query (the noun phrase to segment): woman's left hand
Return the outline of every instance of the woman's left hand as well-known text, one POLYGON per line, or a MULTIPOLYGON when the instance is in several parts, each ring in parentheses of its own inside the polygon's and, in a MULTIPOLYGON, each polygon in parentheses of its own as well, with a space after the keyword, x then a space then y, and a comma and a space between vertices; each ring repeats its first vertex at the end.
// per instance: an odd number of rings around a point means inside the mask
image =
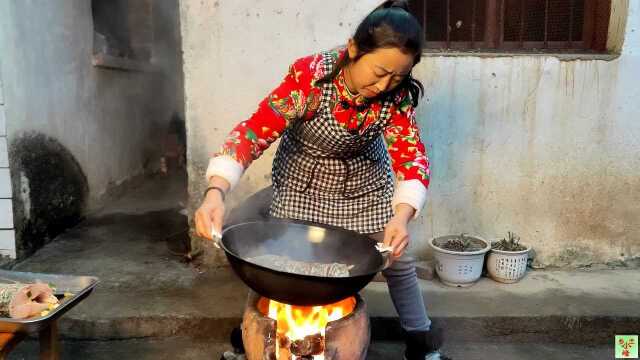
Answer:
POLYGON ((402 256, 409 243, 408 223, 413 216, 415 211, 414 208, 407 204, 402 203, 397 205, 395 214, 385 227, 384 234, 384 244, 393 247, 393 251, 391 255, 391 260, 394 261, 402 256))

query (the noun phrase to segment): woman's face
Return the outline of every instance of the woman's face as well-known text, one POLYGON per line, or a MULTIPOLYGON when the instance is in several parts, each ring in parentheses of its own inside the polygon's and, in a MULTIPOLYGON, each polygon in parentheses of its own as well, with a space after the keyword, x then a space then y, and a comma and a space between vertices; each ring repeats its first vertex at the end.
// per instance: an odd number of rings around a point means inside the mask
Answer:
MULTIPOLYGON (((414 59, 413 55, 403 53, 399 48, 381 48, 369 53, 363 55, 357 60, 348 64, 345 73, 345 77, 350 90, 354 91, 366 98, 373 98, 385 92, 392 90, 402 82, 412 69, 414 59)), ((348 54, 351 59, 355 59, 358 54, 358 49, 353 39, 350 39, 348 45, 348 54)))

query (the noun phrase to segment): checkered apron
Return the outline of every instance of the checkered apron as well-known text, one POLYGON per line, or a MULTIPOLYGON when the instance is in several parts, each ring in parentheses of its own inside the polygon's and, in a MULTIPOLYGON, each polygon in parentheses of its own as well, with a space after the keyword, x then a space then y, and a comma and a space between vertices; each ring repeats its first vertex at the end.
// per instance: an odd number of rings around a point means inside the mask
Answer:
MULTIPOLYGON (((331 112, 338 96, 332 84, 323 84, 321 102, 314 118, 306 121, 294 121, 284 133, 274 159, 272 175, 274 191, 270 212, 274 217, 309 221, 341 227, 365 234, 380 232, 393 215, 391 205, 394 189, 394 183, 390 161, 382 134, 390 116, 391 101, 384 102, 378 119, 361 133, 357 130, 351 132, 339 124, 331 112)), ((327 74, 333 69, 334 61, 327 53, 322 63, 327 74)))

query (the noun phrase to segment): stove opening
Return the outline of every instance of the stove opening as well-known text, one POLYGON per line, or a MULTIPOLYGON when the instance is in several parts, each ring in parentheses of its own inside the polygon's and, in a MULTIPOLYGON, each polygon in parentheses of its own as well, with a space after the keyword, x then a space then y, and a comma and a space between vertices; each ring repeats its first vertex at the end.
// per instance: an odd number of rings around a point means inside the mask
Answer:
POLYGON ((319 306, 298 306, 281 303, 261 296, 257 304, 258 310, 264 315, 276 321, 276 360, 325 360, 324 352, 325 348, 325 330, 328 323, 344 318, 353 312, 357 302, 355 297, 350 297, 332 304, 319 306))

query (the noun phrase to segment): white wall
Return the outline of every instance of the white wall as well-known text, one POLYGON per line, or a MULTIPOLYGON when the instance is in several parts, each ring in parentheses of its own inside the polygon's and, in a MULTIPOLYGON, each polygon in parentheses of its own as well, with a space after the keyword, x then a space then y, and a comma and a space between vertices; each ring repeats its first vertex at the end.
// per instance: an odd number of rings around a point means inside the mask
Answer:
MULTIPOLYGON (((16 257, 15 233, 13 227, 13 222, 12 193, 10 172, 8 158, 8 154, 6 134, 6 123, 5 106, 2 77, 0 72, 0 256, 9 256, 11 259, 16 257)), ((2 61, 2 57, 0 53, 0 64, 2 61)))
MULTIPOLYGON (((640 126, 637 122, 640 72, 640 3, 631 1, 624 47, 620 58, 610 61, 562 61, 550 56, 521 56, 494 58, 425 56, 414 72, 425 85, 427 94, 419 107, 419 123, 432 160, 432 181, 428 204, 422 216, 412 226, 412 252, 425 256, 428 237, 461 232, 475 233, 488 238, 504 236, 508 230, 516 232, 536 249, 538 265, 576 265, 617 260, 640 256, 640 156, 640 126)), ((235 124, 251 115, 259 101, 280 81, 291 61, 301 56, 326 49, 345 42, 360 20, 378 1, 343 2, 335 0, 294 2, 286 1, 218 1, 212 2, 181 1, 190 182, 193 209, 199 204, 207 158, 222 142, 225 135, 235 124)), ((269 183, 273 147, 250 168, 231 200, 233 205, 269 183)))

